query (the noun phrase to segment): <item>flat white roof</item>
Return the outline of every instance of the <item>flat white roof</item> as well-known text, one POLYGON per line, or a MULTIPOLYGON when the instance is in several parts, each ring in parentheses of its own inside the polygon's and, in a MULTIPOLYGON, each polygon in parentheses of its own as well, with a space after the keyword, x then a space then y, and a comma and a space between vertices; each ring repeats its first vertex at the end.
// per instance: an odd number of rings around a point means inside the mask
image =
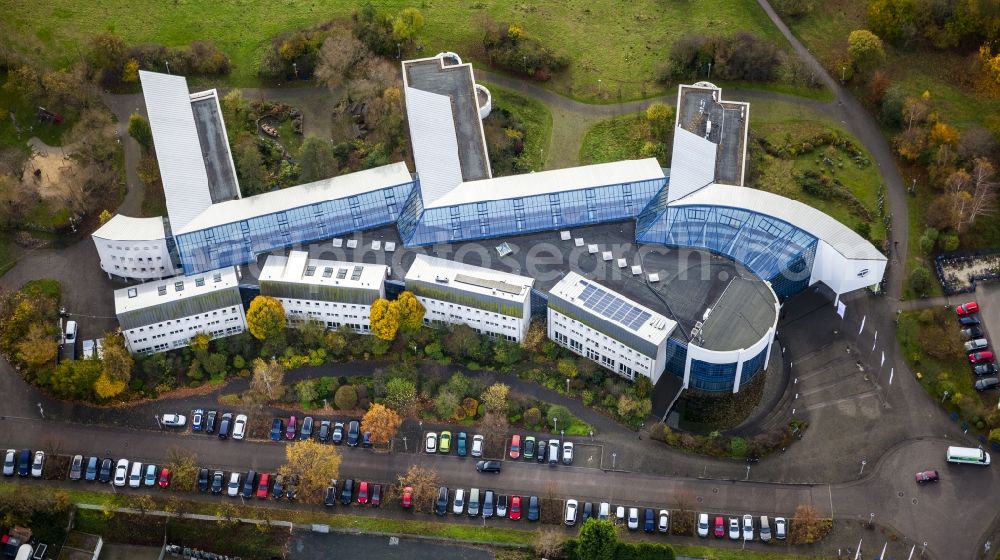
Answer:
POLYGON ((668 202, 684 197, 694 191, 714 182, 717 145, 678 126, 674 130, 674 141, 671 158, 670 179, 668 190, 668 202))
POLYGON ((574 304, 581 310, 593 316, 614 324, 627 331, 632 333, 657 346, 663 343, 676 326, 676 322, 592 280, 585 278, 576 272, 570 271, 555 285, 549 290, 550 294, 554 294, 561 298, 574 304), (585 290, 593 290, 596 286, 597 290, 602 291, 650 316, 636 328, 630 324, 613 318, 589 308, 582 297, 585 290))
POLYGON ((887 260, 885 256, 873 245, 850 228, 821 211, 800 202, 768 192, 751 188, 717 184, 711 184, 683 198, 670 203, 669 207, 680 207, 694 205, 704 205, 728 207, 748 210, 773 217, 788 223, 826 242, 845 257, 851 259, 876 260, 887 260))
POLYGON ((137 218, 117 214, 92 234, 93 237, 107 240, 122 241, 151 241, 164 240, 166 236, 163 217, 137 218))
POLYGON ((453 113, 449 97, 407 86, 405 93, 408 121, 416 171, 420 179, 422 201, 425 207, 446 194, 460 184, 463 180, 453 113))
POLYGON ((276 281, 300 284, 348 287, 380 290, 388 273, 388 267, 383 265, 315 259, 309 259, 306 251, 291 251, 288 256, 274 255, 268 256, 259 277, 259 281, 276 281))
POLYGON ((404 161, 326 179, 240 199, 223 202, 212 205, 188 223, 185 227, 174 230, 174 234, 183 234, 225 224, 331 200, 344 198, 410 182, 412 179, 404 161))
POLYGON ((181 276, 143 283, 131 287, 115 290, 114 297, 116 314, 137 310, 212 292, 232 288, 238 287, 239 280, 235 267, 231 267, 189 276, 181 276))
POLYGON ((139 70, 146 107, 153 135, 171 228, 176 231, 183 229, 194 217, 212 205, 208 178, 186 81, 183 77, 139 70))
POLYGON ((575 190, 665 177, 658 161, 654 157, 638 160, 628 160, 537 172, 466 182, 461 184, 429 205, 425 204, 425 209, 494 200, 499 200, 575 190))
POLYGON ((530 290, 535 281, 533 278, 471 265, 421 254, 417 254, 405 277, 405 281, 416 280, 444 285, 454 289, 500 298, 523 303, 530 297, 530 290))

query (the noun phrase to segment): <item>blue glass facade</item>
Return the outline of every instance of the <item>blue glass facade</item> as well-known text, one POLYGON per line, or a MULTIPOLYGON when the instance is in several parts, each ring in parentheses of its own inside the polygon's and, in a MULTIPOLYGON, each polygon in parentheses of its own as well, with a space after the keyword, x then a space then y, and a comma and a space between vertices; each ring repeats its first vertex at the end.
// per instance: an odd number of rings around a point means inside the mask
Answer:
POLYGON ((688 347, 686 342, 672 336, 667 339, 667 345, 665 355, 665 371, 683 380, 686 362, 688 347))
POLYGON ((399 222, 400 234, 406 246, 419 246, 463 240, 482 239, 624 220, 637 217, 639 213, 665 186, 666 178, 655 179, 521 197, 463 204, 437 208, 423 209, 419 200, 411 200, 399 222))
POLYGON ((741 386, 746 384, 762 371, 768 351, 769 351, 770 347, 766 347, 757 355, 744 361, 743 368, 741 372, 741 386))
POLYGON ((394 224, 405 202, 409 199, 414 186, 413 181, 403 184, 343 198, 330 200, 220 225, 175 236, 184 274, 192 274, 252 262, 258 254, 324 239, 346 233, 394 224))
POLYGON ((692 360, 689 384, 689 388, 697 389, 709 392, 732 392, 734 385, 737 366, 736 362, 721 364, 710 363, 699 360, 692 360))
POLYGON ((761 278, 770 282, 778 297, 784 299, 808 287, 817 244, 816 237, 774 217, 742 209, 722 206, 677 206, 660 209, 654 203, 644 210, 637 223, 636 237, 639 242, 681 247, 696 247, 727 256, 742 264, 761 278))

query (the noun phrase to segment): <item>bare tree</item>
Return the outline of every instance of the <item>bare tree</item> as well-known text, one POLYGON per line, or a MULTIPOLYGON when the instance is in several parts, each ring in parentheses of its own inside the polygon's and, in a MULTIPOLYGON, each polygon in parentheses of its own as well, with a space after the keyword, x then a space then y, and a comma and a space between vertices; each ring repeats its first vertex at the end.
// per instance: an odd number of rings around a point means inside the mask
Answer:
POLYGON ((986 216, 994 214, 996 210, 997 192, 997 182, 992 180, 995 170, 991 162, 985 158, 975 158, 973 169, 970 177, 971 195, 971 200, 968 207, 968 223, 972 223, 980 216, 986 216))
POLYGON ((951 203, 951 216, 954 221, 953 228, 960 233, 968 222, 968 216, 966 208, 971 198, 968 192, 968 188, 970 183, 970 175, 962 168, 951 173, 948 177, 945 182, 946 189, 951 203))
POLYGON ((350 32, 346 30, 340 30, 325 40, 321 48, 315 74, 331 91, 336 90, 343 86, 357 64, 371 56, 367 48, 350 32))

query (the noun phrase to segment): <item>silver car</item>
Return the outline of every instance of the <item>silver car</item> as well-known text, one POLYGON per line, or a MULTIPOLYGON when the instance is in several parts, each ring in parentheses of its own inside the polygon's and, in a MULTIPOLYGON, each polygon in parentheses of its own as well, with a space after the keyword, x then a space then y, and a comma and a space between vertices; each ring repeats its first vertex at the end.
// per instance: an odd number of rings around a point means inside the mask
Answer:
POLYGON ((4 460, 3 471, 3 476, 13 476, 14 474, 16 465, 15 460, 16 454, 16 450, 12 449, 7 449, 4 460))
POLYGON ((966 352, 971 352, 987 348, 989 342, 984 338, 977 339, 971 340, 965 343, 965 348, 966 352))
POLYGON ((45 453, 42 451, 36 451, 35 453, 33 462, 31 468, 31 476, 35 478, 40 478, 42 477, 45 460, 45 453))
POLYGON ((743 521, 742 538, 747 541, 752 541, 754 538, 754 534, 755 532, 753 518, 751 515, 748 514, 743 516, 743 521))

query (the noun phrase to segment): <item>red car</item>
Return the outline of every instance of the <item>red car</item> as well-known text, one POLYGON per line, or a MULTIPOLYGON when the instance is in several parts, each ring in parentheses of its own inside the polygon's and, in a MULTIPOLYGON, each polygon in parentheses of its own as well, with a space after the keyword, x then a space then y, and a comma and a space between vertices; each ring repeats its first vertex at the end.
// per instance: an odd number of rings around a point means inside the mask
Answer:
POLYGON ((402 496, 402 506, 404 509, 408 509, 412 507, 412 495, 413 491, 412 487, 408 486, 404 488, 402 496))
POLYGON ((714 526, 714 536, 717 538, 725 538, 725 524, 723 516, 716 516, 714 526))
POLYGON ((369 501, 369 483, 365 481, 361 481, 359 485, 359 489, 358 496, 357 500, 359 504, 367 504, 369 501))
POLYGON ((962 316, 974 314, 979 312, 979 307, 977 302, 971 301, 956 307, 956 311, 957 315, 962 316))
POLYGON ((520 496, 515 495, 511 497, 510 501, 509 518, 512 520, 519 520, 521 517, 521 500, 522 500, 520 496))
POLYGON ((168 488, 170 484, 172 475, 167 467, 162 468, 159 476, 158 483, 159 487, 164 488, 168 488))
POLYGON ((916 482, 920 484, 939 481, 939 474, 937 470, 929 470, 917 473, 916 474, 916 482))
POLYGON ((521 436, 517 434, 512 436, 509 454, 510 459, 518 459, 521 454, 520 450, 521 442, 521 436))
POLYGON ((269 491, 270 474, 265 472, 260 475, 260 476, 256 493, 257 498, 262 499, 267 499, 269 491))
POLYGON ((285 436, 287 440, 294 440, 295 438, 297 424, 297 420, 294 415, 289 417, 287 424, 285 436))
POLYGON ((968 358, 971 363, 978 363, 989 362, 994 360, 994 356, 993 352, 989 351, 982 351, 969 354, 968 358))

